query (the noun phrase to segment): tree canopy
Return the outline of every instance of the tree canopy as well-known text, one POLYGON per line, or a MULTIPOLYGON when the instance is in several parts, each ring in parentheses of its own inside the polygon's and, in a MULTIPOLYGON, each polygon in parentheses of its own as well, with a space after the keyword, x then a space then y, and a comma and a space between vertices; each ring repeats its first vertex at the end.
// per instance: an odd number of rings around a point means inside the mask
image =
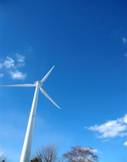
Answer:
POLYGON ((98 157, 97 157, 95 149, 89 147, 85 147, 78 146, 74 147, 69 151, 63 155, 68 162, 96 162, 98 159, 98 157))

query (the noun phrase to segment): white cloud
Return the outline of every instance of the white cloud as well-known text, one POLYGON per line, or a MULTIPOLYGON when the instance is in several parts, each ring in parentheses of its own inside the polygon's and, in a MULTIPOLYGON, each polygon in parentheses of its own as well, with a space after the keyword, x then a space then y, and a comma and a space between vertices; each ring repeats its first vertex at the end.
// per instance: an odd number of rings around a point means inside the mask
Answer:
POLYGON ((4 63, 1 63, 0 67, 3 68, 7 68, 8 69, 16 67, 15 66, 15 60, 10 57, 7 56, 3 62, 4 63))
POLYGON ((123 145, 127 147, 127 142, 126 140, 123 144, 123 145))
POLYGON ((10 75, 13 80, 24 80, 26 78, 26 74, 20 71, 10 71, 10 75))
POLYGON ((11 78, 17 80, 15 79, 20 80, 21 80, 25 79, 27 75, 25 74, 27 73, 23 73, 21 70, 25 65, 25 56, 22 55, 18 53, 17 52, 14 58, 7 56, 4 60, 0 62, 0 78, 4 77, 5 75, 9 74, 11 78))
POLYGON ((120 136, 123 137, 123 136, 127 136, 127 113, 126 115, 120 118, 115 120, 111 120, 99 125, 96 125, 89 127, 89 130, 99 133, 100 137, 103 138, 112 138, 120 136))
POLYGON ((127 124, 127 114, 125 114, 125 116, 123 118, 124 123, 127 124))

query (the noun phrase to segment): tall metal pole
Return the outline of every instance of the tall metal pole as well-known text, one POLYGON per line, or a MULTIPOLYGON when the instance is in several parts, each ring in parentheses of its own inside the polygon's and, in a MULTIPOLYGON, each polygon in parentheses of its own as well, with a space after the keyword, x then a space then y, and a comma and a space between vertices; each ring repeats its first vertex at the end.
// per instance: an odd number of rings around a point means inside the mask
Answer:
POLYGON ((40 86, 38 80, 36 83, 36 87, 33 99, 31 110, 29 117, 28 123, 25 136, 24 143, 22 149, 20 160, 20 162, 30 162, 31 147, 32 137, 33 128, 35 120, 36 111, 38 99, 39 90, 40 86))

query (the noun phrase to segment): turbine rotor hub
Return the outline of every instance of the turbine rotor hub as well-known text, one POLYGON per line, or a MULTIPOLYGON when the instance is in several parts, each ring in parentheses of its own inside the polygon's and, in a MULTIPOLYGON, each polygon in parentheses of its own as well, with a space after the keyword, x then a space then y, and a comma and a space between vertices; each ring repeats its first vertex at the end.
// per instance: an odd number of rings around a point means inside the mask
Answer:
POLYGON ((41 81, 35 81, 35 85, 37 86, 37 84, 40 88, 42 85, 41 81))

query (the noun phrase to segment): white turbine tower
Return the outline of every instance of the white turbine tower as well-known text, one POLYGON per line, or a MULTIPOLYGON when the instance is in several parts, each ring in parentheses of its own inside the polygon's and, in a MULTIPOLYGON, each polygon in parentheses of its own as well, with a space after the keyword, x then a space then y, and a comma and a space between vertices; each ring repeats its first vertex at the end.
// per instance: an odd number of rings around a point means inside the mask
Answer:
POLYGON ((45 97, 57 108, 60 109, 59 105, 57 105, 53 99, 48 95, 43 86, 44 83, 47 79, 51 73, 54 68, 54 65, 40 81, 37 81, 33 84, 24 84, 8 85, 0 85, 3 87, 35 87, 35 89, 32 105, 30 113, 27 127, 25 136, 23 145, 20 158, 20 162, 30 162, 31 147, 32 139, 32 135, 34 123, 35 121, 36 111, 38 99, 39 89, 45 97))

